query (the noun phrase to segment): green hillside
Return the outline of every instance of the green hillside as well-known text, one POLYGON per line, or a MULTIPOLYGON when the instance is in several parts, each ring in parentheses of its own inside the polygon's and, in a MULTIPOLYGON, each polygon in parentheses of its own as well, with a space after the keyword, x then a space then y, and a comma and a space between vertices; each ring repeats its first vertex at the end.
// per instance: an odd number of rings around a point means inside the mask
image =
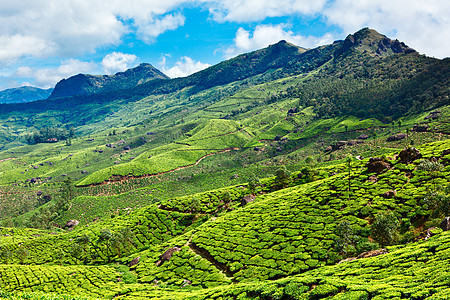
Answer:
POLYGON ((450 142, 449 61, 424 56, 405 45, 366 28, 330 45, 308 50, 282 41, 269 47, 236 57, 184 78, 153 80, 128 86, 118 84, 105 91, 20 104, 0 105, 0 298, 11 299, 447 299, 450 292, 448 266, 450 236, 441 222, 450 215, 450 142))

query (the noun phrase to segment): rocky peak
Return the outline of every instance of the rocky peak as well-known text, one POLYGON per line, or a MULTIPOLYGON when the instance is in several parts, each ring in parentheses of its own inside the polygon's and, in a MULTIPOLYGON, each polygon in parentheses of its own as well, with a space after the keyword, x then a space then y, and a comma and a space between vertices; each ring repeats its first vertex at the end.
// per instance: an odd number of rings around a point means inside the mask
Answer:
POLYGON ((411 53, 416 51, 405 44, 397 40, 392 40, 385 36, 372 29, 364 28, 353 34, 348 35, 344 41, 343 40, 342 48, 338 51, 337 55, 346 55, 353 51, 363 52, 367 52, 376 55, 385 56, 397 53, 411 53))

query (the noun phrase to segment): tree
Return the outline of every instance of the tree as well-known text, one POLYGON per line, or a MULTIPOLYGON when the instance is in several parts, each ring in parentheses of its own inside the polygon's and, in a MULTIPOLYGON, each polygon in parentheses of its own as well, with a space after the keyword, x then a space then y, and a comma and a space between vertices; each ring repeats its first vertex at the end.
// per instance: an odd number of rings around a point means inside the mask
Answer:
POLYGON ((443 165, 437 161, 427 160, 422 160, 417 167, 418 170, 426 171, 432 178, 433 188, 434 186, 434 191, 436 191, 436 186, 435 179, 440 172, 444 169, 443 165))
POLYGON ((305 159, 305 163, 309 165, 312 165, 314 162, 313 158, 310 156, 309 156, 305 159))
POLYGON ((79 244, 75 243, 74 243, 69 250, 70 255, 75 259, 75 262, 77 262, 77 260, 81 260, 84 257, 85 253, 83 246, 79 244))
POLYGON ((26 249, 22 247, 19 247, 15 252, 16 256, 20 261, 21 264, 23 264, 25 260, 29 255, 29 251, 26 249))
POLYGON ((439 185, 434 191, 430 191, 425 195, 424 200, 429 206, 433 211, 433 215, 437 217, 438 216, 446 216, 450 215, 450 185, 444 188, 439 185))
POLYGON ((109 242, 112 236, 110 229, 106 228, 101 230, 98 238, 96 243, 98 244, 102 244, 105 243, 106 245, 106 254, 108 257, 109 242))
POLYGON ((348 221, 344 220, 339 223, 334 232, 336 236, 334 240, 334 246, 335 250, 342 254, 344 257, 348 257, 350 255, 355 252, 355 245, 359 237, 355 233, 353 229, 348 221))
POLYGON ((256 175, 252 174, 250 177, 249 181, 247 185, 248 188, 251 193, 251 194, 255 194, 256 190, 257 187, 261 185, 260 180, 256 175))
POLYGON ((191 204, 191 212, 194 213, 199 213, 201 210, 201 204, 200 200, 196 197, 194 197, 196 196, 192 197, 191 204))
POLYGON ((0 247, 0 256, 2 259, 4 263, 8 264, 9 262, 9 261, 13 255, 13 253, 8 249, 4 249, 0 247))
POLYGON ((291 172, 287 170, 288 169, 284 166, 283 166, 277 170, 276 173, 276 180, 277 184, 284 188, 285 187, 288 185, 291 179, 291 172))
POLYGON ((128 250, 129 246, 133 246, 134 244, 135 235, 134 234, 131 230, 130 228, 123 228, 120 232, 122 239, 122 244, 124 245, 125 251, 126 253, 128 250))
POLYGON ((397 236, 397 231, 399 226, 399 222, 395 215, 392 211, 384 211, 386 212, 381 212, 375 215, 374 220, 371 227, 371 235, 373 239, 383 246, 390 245, 396 240, 397 236))
POLYGON ((121 257, 122 252, 122 248, 124 247, 123 241, 123 237, 121 233, 119 232, 115 232, 117 233, 113 233, 110 239, 110 242, 112 250, 116 252, 114 253, 120 257, 121 257))
POLYGON ((69 208, 69 204, 71 200, 75 197, 75 191, 73 183, 70 177, 68 177, 63 183, 60 189, 59 193, 60 197, 57 200, 56 205, 56 209, 57 211, 66 210, 69 208))
POLYGON ((229 191, 224 191, 221 195, 221 199, 224 204, 224 205, 228 207, 229 203, 230 205, 231 199, 231 195, 229 191))
POLYGON ((348 173, 348 188, 349 196, 350 198, 351 182, 351 171, 353 159, 353 157, 352 155, 348 155, 346 158, 345 162, 346 162, 348 173))

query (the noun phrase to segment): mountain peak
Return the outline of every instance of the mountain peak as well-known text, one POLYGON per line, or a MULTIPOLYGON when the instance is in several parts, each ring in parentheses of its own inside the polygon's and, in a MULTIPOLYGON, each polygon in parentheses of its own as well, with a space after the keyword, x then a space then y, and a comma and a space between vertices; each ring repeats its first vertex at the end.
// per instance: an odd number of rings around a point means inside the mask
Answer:
POLYGON ((83 95, 109 91, 130 88, 149 81, 157 79, 169 79, 169 77, 148 63, 142 63, 138 66, 127 70, 123 72, 119 72, 114 75, 104 75, 98 76, 86 74, 78 74, 67 79, 63 79, 57 83, 54 90, 49 98, 67 97, 77 95, 83 95))
POLYGON ((347 54, 350 50, 355 50, 359 52, 368 52, 377 55, 385 56, 397 53, 411 53, 416 51, 405 44, 397 40, 393 40, 377 32, 376 30, 368 28, 364 28, 352 34, 347 36, 343 43, 343 47, 340 54, 347 54))

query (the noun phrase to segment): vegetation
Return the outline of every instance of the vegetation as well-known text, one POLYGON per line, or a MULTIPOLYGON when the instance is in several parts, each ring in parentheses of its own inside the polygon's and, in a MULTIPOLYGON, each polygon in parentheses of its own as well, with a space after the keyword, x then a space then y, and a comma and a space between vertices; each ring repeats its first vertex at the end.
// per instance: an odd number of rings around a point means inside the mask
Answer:
POLYGON ((67 140, 75 137, 75 133, 73 127, 68 130, 63 129, 55 128, 44 127, 38 131, 31 134, 25 136, 25 139, 28 144, 47 143, 53 143, 57 142, 61 140, 67 140))

